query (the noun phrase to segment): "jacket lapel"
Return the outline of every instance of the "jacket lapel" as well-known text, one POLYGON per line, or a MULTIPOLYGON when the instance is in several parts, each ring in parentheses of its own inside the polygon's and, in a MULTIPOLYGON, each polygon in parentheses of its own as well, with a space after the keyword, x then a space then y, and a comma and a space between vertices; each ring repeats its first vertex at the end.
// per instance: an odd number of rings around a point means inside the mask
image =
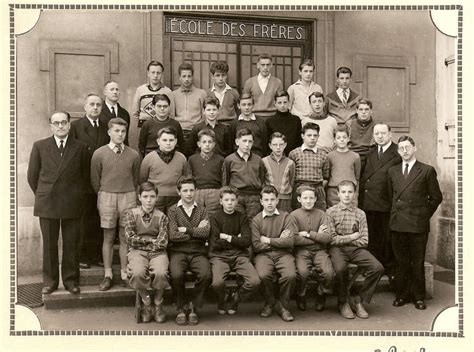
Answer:
MULTIPOLYGON (((399 196, 405 191, 418 176, 421 172, 422 171, 420 167, 418 162, 415 162, 415 163, 410 171, 408 175, 408 178, 405 180, 402 174, 402 181, 399 196)), ((402 173, 402 171, 400 169, 400 173, 402 173)), ((401 164, 404 165, 404 163, 401 164)))
POLYGON ((48 146, 49 152, 49 154, 52 159, 54 163, 58 170, 62 158, 58 147, 54 138, 54 136, 53 135, 50 139, 50 141, 48 146))
POLYGON ((66 147, 65 147, 63 156, 61 157, 60 158, 58 169, 56 176, 55 182, 66 168, 69 163, 73 158, 77 150, 77 145, 74 140, 74 139, 69 137, 66 143, 66 147))

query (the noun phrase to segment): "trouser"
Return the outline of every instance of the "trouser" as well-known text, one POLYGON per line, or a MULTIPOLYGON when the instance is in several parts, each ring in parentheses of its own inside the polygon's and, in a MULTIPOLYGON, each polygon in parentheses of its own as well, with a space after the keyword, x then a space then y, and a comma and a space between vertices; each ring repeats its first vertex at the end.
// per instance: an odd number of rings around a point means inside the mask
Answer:
POLYGON ((326 196, 324 188, 322 185, 322 182, 318 183, 314 183, 302 181, 296 181, 294 185, 292 199, 292 205, 293 209, 296 209, 300 207, 300 205, 297 199, 297 188, 302 185, 307 185, 312 187, 315 189, 316 197, 315 208, 322 209, 320 210, 326 211, 327 206, 326 205, 326 196))
POLYGON ((277 207, 279 211, 284 211, 290 213, 293 211, 291 198, 289 198, 281 199, 279 198, 277 207))
POLYGON ((368 237, 369 235, 368 249, 381 263, 384 267, 387 274, 392 275, 395 269, 395 263, 391 240, 391 235, 389 226, 390 218, 390 212, 366 211, 367 222, 368 226, 368 237))
POLYGON ((315 267, 318 274, 318 281, 322 291, 327 294, 332 293, 332 289, 334 277, 334 271, 329 254, 326 249, 316 250, 310 250, 302 248, 296 250, 295 258, 297 273, 299 281, 298 288, 298 295, 305 296, 307 283, 311 273, 311 268, 315 267))
POLYGON ((213 214, 221 209, 221 206, 219 202, 220 198, 220 189, 196 189, 195 195, 195 199, 196 203, 206 208, 208 215, 213 214))
POLYGON ((238 202, 236 206, 236 210, 247 215, 248 220, 251 221, 261 210, 260 195, 256 195, 242 194, 239 193, 238 198, 238 202))
POLYGON ((180 197, 176 195, 177 196, 158 196, 157 201, 155 206, 162 212, 165 214, 167 214, 169 208, 180 200, 180 197))
POLYGON ((136 249, 130 249, 128 256, 128 263, 127 267, 129 279, 129 285, 136 290, 141 291, 151 288, 158 290, 169 288, 168 275, 168 269, 169 261, 166 252, 160 253, 153 253, 136 249))
POLYGON ((102 241, 103 243, 102 229, 100 225, 100 219, 97 207, 97 195, 94 193, 87 193, 84 202, 84 208, 81 220, 80 228, 79 257, 79 263, 95 264, 102 260, 102 241))

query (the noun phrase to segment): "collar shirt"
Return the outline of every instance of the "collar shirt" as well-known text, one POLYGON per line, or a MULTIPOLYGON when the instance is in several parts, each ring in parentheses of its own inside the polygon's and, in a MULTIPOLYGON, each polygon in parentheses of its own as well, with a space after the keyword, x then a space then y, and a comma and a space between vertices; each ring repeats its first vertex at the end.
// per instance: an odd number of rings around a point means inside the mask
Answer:
POLYGON ((276 217, 276 215, 280 215, 279 211, 277 210, 279 209, 274 209, 276 210, 272 213, 267 213, 264 209, 262 212, 262 218, 264 219, 266 217, 271 217, 275 215, 276 217))
POLYGON ((237 148, 237 153, 240 157, 246 161, 248 161, 248 160, 250 157, 250 153, 243 153, 238 149, 237 148))
POLYGON ((193 202, 192 206, 188 208, 186 208, 183 204, 182 200, 180 199, 177 204, 177 206, 182 208, 190 218, 195 207, 197 207, 197 203, 195 202, 193 202))
POLYGON ((54 135, 54 137, 56 144, 59 149, 60 145, 60 141, 62 140, 63 142, 63 147, 67 146, 66 145, 67 139, 68 139, 68 135, 67 134, 65 138, 61 139, 54 135))
POLYGON ((309 147, 304 144, 301 147, 301 151, 304 152, 305 150, 309 150, 314 152, 316 154, 318 149, 317 146, 316 146, 312 148, 309 147))
POLYGON ((223 104, 224 97, 226 92, 232 89, 227 83, 226 86, 222 92, 218 92, 215 86, 213 85, 211 89, 211 90, 215 95, 218 100, 219 100, 220 106, 224 105, 223 104))
MULTIPOLYGON (((112 151, 116 152, 117 150, 117 144, 113 143, 114 142, 109 142, 108 146, 112 151)), ((121 152, 123 152, 124 148, 125 148, 124 143, 120 143, 122 144, 118 144, 121 148, 121 152)))
POLYGON ((266 89, 268 85, 271 74, 270 74, 266 77, 264 77, 259 73, 257 77, 258 83, 260 88, 263 93, 265 93, 266 89))
MULTIPOLYGON (((241 113, 238 118, 239 121, 247 121, 247 120, 241 113)), ((256 120, 256 116, 252 113, 249 118, 249 120, 255 121, 256 120)))
POLYGON ((89 121, 92 126, 94 127, 94 121, 98 121, 97 122, 98 127, 100 123, 99 121, 99 118, 98 118, 95 120, 92 119, 86 115, 86 117, 89 121))
POLYGON ((111 105, 113 104, 110 104, 106 101, 105 103, 110 112, 113 114, 112 111, 112 106, 114 109, 115 113, 115 117, 118 117, 118 106, 117 104, 111 105))
POLYGON ((339 88, 336 91, 336 92, 339 97, 341 101, 346 103, 348 101, 350 94, 350 89, 348 88, 344 90, 345 89, 339 88), (347 97, 347 99, 344 99, 344 91, 346 91, 347 97))
POLYGON ((413 161, 407 162, 406 162, 402 160, 402 174, 403 174, 405 167, 406 164, 408 164, 408 174, 409 174, 412 168, 416 161, 416 159, 411 160, 413 161))
MULTIPOLYGON (((385 153, 387 149, 391 146, 392 142, 393 141, 389 141, 389 143, 385 144, 387 145, 382 146, 383 153, 385 153)), ((380 149, 380 147, 378 144, 378 149, 380 149)))

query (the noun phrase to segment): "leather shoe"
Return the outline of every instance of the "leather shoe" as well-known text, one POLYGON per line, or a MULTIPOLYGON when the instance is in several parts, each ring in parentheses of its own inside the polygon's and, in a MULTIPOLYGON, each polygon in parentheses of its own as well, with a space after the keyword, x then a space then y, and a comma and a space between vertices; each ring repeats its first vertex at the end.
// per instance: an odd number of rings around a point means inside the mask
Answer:
POLYGON ((298 295, 296 299, 296 301, 297 309, 301 311, 305 311, 307 307, 306 302, 306 297, 304 296, 300 296, 298 295))
POLYGON ((187 318, 187 317, 183 309, 179 309, 175 320, 177 325, 186 325, 188 321, 187 318))
POLYGON ((195 309, 193 308, 192 307, 188 316, 188 319, 189 325, 197 325, 199 322, 199 318, 195 309))
POLYGON ((113 278, 106 276, 100 284, 99 287, 99 291, 106 291, 110 289, 113 285, 112 279, 113 278))
POLYGON ((90 267, 90 264, 81 262, 80 264, 79 262, 79 268, 82 269, 90 269, 91 265, 90 267))
POLYGON ((153 306, 152 304, 148 304, 146 305, 144 304, 141 309, 140 316, 142 324, 143 323, 149 323, 152 319, 154 313, 153 306))
POLYGON ((323 311, 325 307, 326 301, 326 296, 323 292, 323 294, 319 294, 319 292, 316 296, 315 306, 315 310, 318 311, 323 311))
POLYGON ((162 304, 155 306, 154 319, 157 323, 164 323, 166 320, 166 314, 163 308, 162 304))
POLYGON ((339 305, 339 309, 341 316, 347 319, 354 319, 355 317, 355 316, 349 304, 350 303, 344 303, 339 305))
POLYGON ((281 319, 286 322, 290 322, 294 320, 294 318, 289 310, 284 307, 280 304, 279 303, 276 307, 277 312, 281 319))
POLYGON ((265 305, 262 310, 260 314, 260 316, 265 318, 270 317, 273 313, 272 307, 270 305, 266 304, 265 305))
POLYGON ((50 294, 56 290, 57 289, 51 286, 46 286, 42 288, 42 294, 50 294))
POLYGON ((415 302, 415 308, 421 310, 425 310, 426 308, 426 304, 424 303, 425 302, 420 300, 415 302))
POLYGON ((240 296, 238 291, 234 291, 230 297, 227 312, 230 315, 234 315, 237 313, 238 305, 240 300, 240 296))
POLYGON ((365 319, 369 318, 369 314, 368 313, 361 302, 358 302, 354 304, 354 310, 356 315, 360 318, 365 319))
POLYGON ((392 305, 395 307, 399 307, 404 306, 406 302, 405 301, 403 298, 398 298, 394 300, 392 305))
POLYGON ((77 286, 70 286, 72 287, 67 287, 66 290, 70 292, 72 294, 79 294, 80 292, 80 288, 77 286))

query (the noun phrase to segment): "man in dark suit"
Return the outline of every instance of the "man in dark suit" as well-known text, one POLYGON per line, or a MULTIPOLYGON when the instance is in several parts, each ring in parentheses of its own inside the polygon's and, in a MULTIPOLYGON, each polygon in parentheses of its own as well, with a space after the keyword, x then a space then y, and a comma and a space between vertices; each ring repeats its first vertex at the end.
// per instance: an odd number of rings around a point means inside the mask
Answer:
POLYGON ((128 147, 129 143, 128 140, 130 121, 130 116, 127 110, 126 110, 118 103, 120 96, 120 91, 118 83, 116 81, 110 80, 105 83, 103 91, 104 97, 104 104, 101 111, 100 118, 106 123, 113 118, 119 117, 126 121, 128 125, 126 137, 124 142, 128 147))
POLYGON ((397 307, 402 306, 412 297, 416 309, 426 309, 425 300, 425 286, 424 261, 429 231, 429 220, 442 200, 442 194, 439 186, 435 169, 431 166, 417 161, 415 156, 416 148, 414 140, 408 136, 401 136, 398 141, 398 152, 402 159, 402 163, 394 166, 389 169, 388 189, 389 195, 392 200, 390 223, 392 245, 397 263, 397 268, 395 280, 396 284, 396 298, 392 305, 397 307))
POLYGON ((391 203, 388 192, 387 184, 389 168, 401 162, 401 159, 398 153, 398 145, 392 142, 391 127, 386 123, 377 123, 374 127, 373 137, 377 145, 367 155, 366 164, 359 182, 359 207, 366 213, 369 237, 368 250, 381 262, 385 269, 386 274, 392 279, 394 274, 394 257, 390 237, 390 230, 389 226, 391 203))
MULTIPOLYGON (((81 223, 80 260, 80 268, 85 269, 89 268, 91 264, 102 263, 102 247, 103 237, 102 230, 100 226, 100 220, 97 208, 97 196, 92 187, 89 180, 87 184, 81 223)), ((70 136, 86 143, 90 160, 95 150, 109 142, 108 127, 106 121, 99 118, 102 110, 102 99, 96 94, 89 94, 86 98, 84 105, 85 116, 71 123, 71 127, 70 136)))
POLYGON ((40 217, 40 226, 43 238, 43 294, 49 294, 58 288, 59 282, 58 240, 60 227, 63 241, 63 251, 61 269, 61 274, 64 287, 70 292, 76 294, 80 292, 79 285, 78 247, 80 232, 80 218, 82 211, 84 191, 89 175, 90 162, 88 156, 86 145, 68 135, 70 128, 70 115, 66 112, 56 112, 49 118, 53 136, 34 143, 30 157, 27 175, 28 182, 35 195, 34 215, 40 217))

